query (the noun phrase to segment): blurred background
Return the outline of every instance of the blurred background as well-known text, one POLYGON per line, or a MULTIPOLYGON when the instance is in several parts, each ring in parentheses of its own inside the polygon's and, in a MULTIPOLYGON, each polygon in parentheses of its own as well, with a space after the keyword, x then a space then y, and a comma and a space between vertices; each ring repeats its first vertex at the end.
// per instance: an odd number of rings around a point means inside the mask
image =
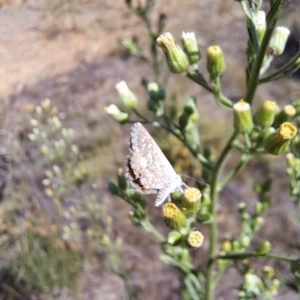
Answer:
MULTIPOLYGON (((149 39, 144 25, 122 0, 0 0, 0 95, 1 99, 0 114, 1 129, 0 152, 0 299, 180 299, 178 295, 179 281, 175 270, 159 261, 160 246, 152 236, 132 225, 128 217, 129 208, 126 203, 107 192, 108 181, 116 178, 116 172, 125 165, 128 148, 129 126, 119 126, 104 113, 104 106, 120 102, 114 85, 123 79, 138 97, 140 110, 146 112, 147 96, 141 83, 142 79, 154 80, 150 59, 149 39), (125 39, 132 39, 143 53, 143 58, 131 56, 122 43, 125 39)), ((247 39, 244 15, 238 3, 232 0, 196 1, 157 0, 152 13, 153 22, 157 22, 160 13, 166 14, 165 31, 170 31, 178 42, 182 31, 195 31, 203 57, 208 46, 216 43, 222 47, 227 65, 222 81, 223 94, 235 101, 243 97, 245 92, 245 55, 247 39)), ((237 231, 236 204, 241 201, 251 204, 254 194, 252 190, 254 179, 263 180, 270 177, 277 181, 272 191, 274 204, 268 212, 267 220, 260 233, 260 238, 268 239, 280 253, 289 253, 289 246, 300 247, 299 230, 290 219, 294 206, 285 195, 286 182, 281 159, 267 158, 254 160, 242 175, 222 192, 219 210, 220 240, 237 231)), ((195 96, 200 114, 199 126, 201 142, 210 144, 216 152, 231 133, 226 125, 231 121, 231 113, 217 107, 210 94, 181 75, 168 75, 165 70, 167 96, 174 98, 180 109, 187 95, 195 96)), ((253 107, 265 100, 275 101, 282 106, 300 98, 299 71, 293 77, 258 87, 253 107)), ((273 61, 272 69, 280 67, 298 51, 300 34, 300 3, 295 0, 287 2, 278 25, 288 26, 291 32, 284 54, 273 61)), ((165 144, 160 144, 174 164, 177 172, 197 176, 200 172, 187 152, 178 142, 171 140, 165 144)), ((217 286, 216 299, 231 299, 233 291, 238 287, 238 274, 229 270, 228 276, 217 286)), ((165 230, 160 211, 149 205, 147 211, 151 220, 163 234, 165 230)), ((209 245, 205 244, 194 256, 196 266, 202 263, 209 245)), ((279 299, 293 299, 285 290, 279 299)), ((284 273, 286 267, 279 263, 275 267, 284 273)), ((205 71, 205 58, 198 64, 205 71)), ((234 161, 233 156, 228 164, 228 169, 234 161)))

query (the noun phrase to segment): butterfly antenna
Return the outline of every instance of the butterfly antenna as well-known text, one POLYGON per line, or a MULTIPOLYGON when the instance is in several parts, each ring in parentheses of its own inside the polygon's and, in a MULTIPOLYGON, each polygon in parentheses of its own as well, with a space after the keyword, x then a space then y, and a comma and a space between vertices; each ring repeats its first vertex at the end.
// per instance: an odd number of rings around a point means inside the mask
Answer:
POLYGON ((209 184, 203 181, 199 180, 198 180, 195 178, 184 174, 180 174, 180 175, 188 178, 193 179, 200 184, 203 185, 207 187, 209 186, 209 184))

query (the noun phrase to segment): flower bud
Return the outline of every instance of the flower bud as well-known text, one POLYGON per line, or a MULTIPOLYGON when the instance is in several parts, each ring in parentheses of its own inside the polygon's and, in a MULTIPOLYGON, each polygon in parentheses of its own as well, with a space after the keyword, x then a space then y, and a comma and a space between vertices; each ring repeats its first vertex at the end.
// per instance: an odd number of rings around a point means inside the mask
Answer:
POLYGON ((285 105, 283 109, 276 115, 273 127, 277 128, 283 123, 291 120, 296 114, 296 109, 291 105, 285 105))
POLYGON ((240 239, 240 243, 241 247, 246 249, 250 244, 251 241, 249 236, 248 235, 245 235, 240 239))
POLYGON ((211 217, 211 215, 208 207, 202 207, 199 213, 199 221, 202 223, 209 221, 211 217))
POLYGON ((269 241, 265 241, 259 244, 258 245, 255 250, 255 252, 261 254, 265 254, 269 252, 271 248, 271 243, 269 241))
POLYGON ((286 45, 287 40, 290 33, 290 30, 287 28, 283 26, 280 26, 276 27, 273 33, 268 46, 275 50, 275 55, 281 55, 283 52, 286 45))
POLYGON ((150 98, 147 102, 148 109, 151 111, 156 112, 158 110, 159 106, 157 102, 150 98))
POLYGON ((156 113, 156 116, 160 117, 161 116, 164 114, 164 108, 163 101, 165 97, 165 92, 163 89, 159 88, 158 84, 156 82, 152 82, 147 85, 147 87, 149 98, 147 103, 148 109, 156 113))
POLYGON ((198 114, 196 103, 196 102, 195 98, 192 97, 188 97, 185 103, 184 108, 184 112, 189 115, 191 115, 195 113, 198 114))
POLYGON ((122 39, 122 44, 128 52, 132 55, 137 57, 142 58, 143 56, 141 52, 138 48, 134 41, 130 39, 124 39, 123 41, 122 39))
POLYGON ((264 36, 264 34, 266 30, 266 21, 265 12, 263 11, 258 11, 256 16, 256 20, 255 25, 259 45, 260 45, 262 40, 264 36))
POLYGON ((202 189, 202 207, 205 206, 210 206, 211 204, 211 200, 210 196, 209 191, 206 187, 203 191, 202 189))
POLYGON ((297 128, 290 123, 288 122, 284 122, 286 123, 281 124, 279 128, 274 132, 270 134, 265 138, 263 143, 265 148, 266 152, 275 155, 279 155, 285 153, 289 145, 290 141, 290 140, 294 138, 297 132, 297 128))
POLYGON ((253 127, 253 123, 251 113, 251 109, 249 103, 245 102, 242 98, 241 100, 233 105, 234 119, 234 125, 236 132, 243 134, 247 134, 251 131, 253 127))
POLYGON ((257 128, 255 128, 251 131, 250 136, 251 141, 254 141, 259 142, 260 138, 260 130, 257 128))
POLYGON ((257 112, 255 113, 254 118, 254 123, 262 128, 264 128, 268 127, 272 125, 274 121, 275 115, 278 113, 279 109, 276 103, 272 101, 267 101, 263 103, 263 104, 257 112))
POLYGON ((294 101, 293 102, 292 104, 296 111, 296 116, 299 116, 300 114, 300 99, 298 99, 294 101))
POLYGON ((214 80, 221 75, 224 71, 226 66, 222 50, 220 46, 214 45, 207 48, 207 69, 210 75, 211 80, 214 80))
POLYGON ((127 181, 123 173, 119 172, 117 179, 118 177, 118 186, 121 190, 125 190, 127 186, 127 181))
POLYGON ((105 112, 110 115, 117 121, 122 124, 127 122, 128 120, 128 114, 120 111, 118 107, 116 105, 112 104, 107 107, 104 108, 105 112))
POLYGON ((189 115, 184 112, 183 112, 180 117, 179 120, 179 124, 181 129, 183 130, 187 127, 189 119, 189 115))
POLYGON ((298 284, 300 283, 300 260, 298 259, 291 262, 291 271, 298 284))
POLYGON ((160 88, 156 82, 152 82, 147 84, 147 90, 151 99, 155 101, 161 101, 165 99, 165 93, 164 89, 160 88))
POLYGON ((108 189, 112 195, 118 195, 119 193, 119 189, 113 182, 109 182, 108 185, 108 189))
POLYGON ((259 202, 257 202, 254 207, 254 211, 256 216, 260 215, 264 210, 264 206, 263 203, 259 202))
POLYGON ((258 217, 253 220, 251 228, 253 232, 254 232, 259 229, 262 224, 263 224, 264 220, 262 217, 258 217))
POLYGON ((278 289, 280 285, 280 281, 276 278, 274 280, 273 278, 271 285, 269 287, 269 291, 273 294, 271 295, 276 296, 278 293, 278 289))
POLYGON ((166 226, 170 228, 175 230, 185 226, 186 220, 186 218, 183 212, 173 203, 166 203, 163 207, 163 215, 166 226))
POLYGON ((188 187, 185 191, 182 200, 182 206, 184 209, 184 210, 188 216, 196 213, 200 210, 201 202, 201 197, 202 195, 199 189, 195 188, 188 187))
POLYGON ((186 32, 188 33, 183 32, 181 36, 181 40, 182 42, 183 48, 188 58, 189 62, 191 65, 196 63, 200 60, 201 56, 201 55, 198 48, 198 44, 194 32, 186 32))
POLYGON ((167 61, 169 69, 172 73, 181 73, 185 72, 189 64, 188 59, 186 55, 182 49, 177 45, 176 45, 173 37, 171 33, 168 32, 161 35, 157 38, 157 44, 161 47, 165 54, 167 61))
POLYGON ((297 163, 297 160, 294 155, 293 153, 288 153, 285 155, 286 161, 286 163, 289 168, 293 168, 297 166, 296 161, 297 163))
POLYGON ((168 235, 168 236, 167 240, 169 244, 174 245, 178 243, 178 241, 179 243, 182 237, 182 234, 180 232, 176 231, 171 231, 168 235))
POLYGON ((257 296, 260 294, 260 290, 263 285, 262 281, 261 280, 257 275, 249 273, 248 272, 245 276, 245 281, 242 288, 246 293, 250 293, 252 296, 253 299, 253 296, 257 296))
POLYGON ((229 240, 225 240, 222 244, 222 249, 227 253, 231 252, 232 250, 232 244, 229 240))
POLYGON ((41 105, 40 105, 42 109, 46 111, 50 108, 51 104, 51 100, 48 98, 47 98, 41 102, 41 105))
POLYGON ((193 248, 198 248, 202 246, 204 239, 204 237, 202 233, 197 230, 193 231, 191 231, 188 236, 187 241, 189 246, 193 248))
POLYGON ((267 265, 263 267, 263 272, 265 277, 270 279, 274 277, 275 273, 274 268, 271 266, 267 265))
POLYGON ((238 206, 238 211, 241 216, 243 213, 245 213, 246 209, 246 203, 244 202, 240 202, 238 206))
POLYGON ((135 108, 138 102, 137 98, 136 97, 128 87, 125 81, 122 81, 117 84, 116 84, 115 88, 116 88, 125 107, 129 109, 131 109, 135 108))
POLYGON ((232 243, 233 252, 239 252, 240 249, 241 251, 240 246, 240 242, 238 240, 234 240, 232 243))

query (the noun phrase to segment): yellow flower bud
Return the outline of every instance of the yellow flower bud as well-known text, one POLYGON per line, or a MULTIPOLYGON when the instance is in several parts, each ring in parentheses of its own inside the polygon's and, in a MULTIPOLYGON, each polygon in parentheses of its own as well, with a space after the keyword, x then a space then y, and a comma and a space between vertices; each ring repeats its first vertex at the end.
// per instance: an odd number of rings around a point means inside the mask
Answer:
POLYGON ((185 191, 182 200, 182 206, 184 209, 184 210, 188 216, 196 213, 200 210, 201 204, 201 197, 202 195, 199 189, 195 188, 188 187, 185 191))
POLYGON ((163 215, 166 226, 170 228, 171 229, 179 229, 185 226, 186 220, 186 218, 183 212, 173 203, 166 203, 163 207, 163 215))
POLYGON ((296 109, 291 105, 285 105, 283 109, 276 115, 273 127, 277 128, 283 123, 291 120, 296 114, 296 109))
POLYGON ((279 109, 276 103, 272 101, 267 101, 263 103, 263 104, 257 112, 255 113, 254 118, 254 123, 262 128, 264 128, 268 127, 272 125, 274 121, 275 115, 278 113, 279 109))
POLYGON ((187 239, 188 244, 193 248, 198 248, 202 246, 204 239, 204 237, 202 233, 197 230, 190 232, 187 239))
POLYGON ((232 245, 230 241, 229 240, 225 240, 222 245, 222 249, 227 253, 231 252, 232 250, 232 245))
POLYGON ((249 103, 245 102, 242 98, 241 100, 233 105, 234 119, 234 125, 236 132, 243 134, 247 134, 251 131, 253 127, 253 123, 251 113, 251 109, 249 103))
POLYGON ((207 48, 207 69, 210 75, 211 80, 214 80, 221 75, 224 71, 226 66, 221 47, 216 45, 214 45, 207 48))
POLYGON ((274 268, 271 266, 267 265, 263 267, 263 272, 265 276, 265 277, 270 279, 274 277, 275 273, 274 268))
POLYGON ((255 250, 255 252, 262 254, 268 253, 270 251, 271 247, 271 243, 269 241, 265 241, 259 244, 258 245, 255 250))
POLYGON ((295 137, 297 132, 297 128, 290 123, 288 122, 284 122, 286 123, 281 124, 279 128, 274 132, 269 134, 264 140, 264 147, 267 153, 278 155, 283 154, 287 149, 289 145, 291 139, 295 137))

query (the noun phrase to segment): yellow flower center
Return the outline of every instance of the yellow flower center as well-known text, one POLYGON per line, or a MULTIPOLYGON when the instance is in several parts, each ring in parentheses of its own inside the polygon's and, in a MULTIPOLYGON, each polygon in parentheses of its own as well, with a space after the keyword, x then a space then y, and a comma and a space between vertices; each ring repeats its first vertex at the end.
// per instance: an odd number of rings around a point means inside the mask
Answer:
POLYGON ((295 108, 291 105, 286 105, 284 108, 284 113, 285 111, 286 115, 293 117, 296 113, 296 112, 295 108))
POLYGON ((218 54, 222 53, 220 46, 216 45, 211 45, 213 46, 208 47, 207 52, 208 54, 213 55, 220 55, 218 54))
POLYGON ((188 244, 189 242, 190 246, 195 247, 200 247, 202 244, 204 240, 204 237, 202 233, 198 231, 193 231, 195 232, 191 232, 188 237, 188 244))
POLYGON ((185 197, 187 201, 191 202, 195 202, 200 201, 201 197, 201 193, 199 189, 195 188, 190 188, 190 187, 185 190, 184 197, 185 197))
POLYGON ((271 111, 275 110, 277 107, 277 106, 276 102, 268 100, 268 102, 267 100, 264 104, 264 108, 271 111))
POLYGON ((178 214, 179 214, 179 210, 177 206, 175 204, 171 203, 168 203, 163 206, 163 216, 168 219, 173 219, 177 218, 178 214))
POLYGON ((249 103, 245 102, 244 99, 240 99, 240 101, 236 103, 235 103, 233 107, 235 111, 246 111, 250 109, 250 107, 249 103))
POLYGON ((295 137, 295 136, 297 133, 297 128, 290 123, 289 122, 285 122, 281 124, 279 128, 279 136, 284 140, 290 140, 295 137))

